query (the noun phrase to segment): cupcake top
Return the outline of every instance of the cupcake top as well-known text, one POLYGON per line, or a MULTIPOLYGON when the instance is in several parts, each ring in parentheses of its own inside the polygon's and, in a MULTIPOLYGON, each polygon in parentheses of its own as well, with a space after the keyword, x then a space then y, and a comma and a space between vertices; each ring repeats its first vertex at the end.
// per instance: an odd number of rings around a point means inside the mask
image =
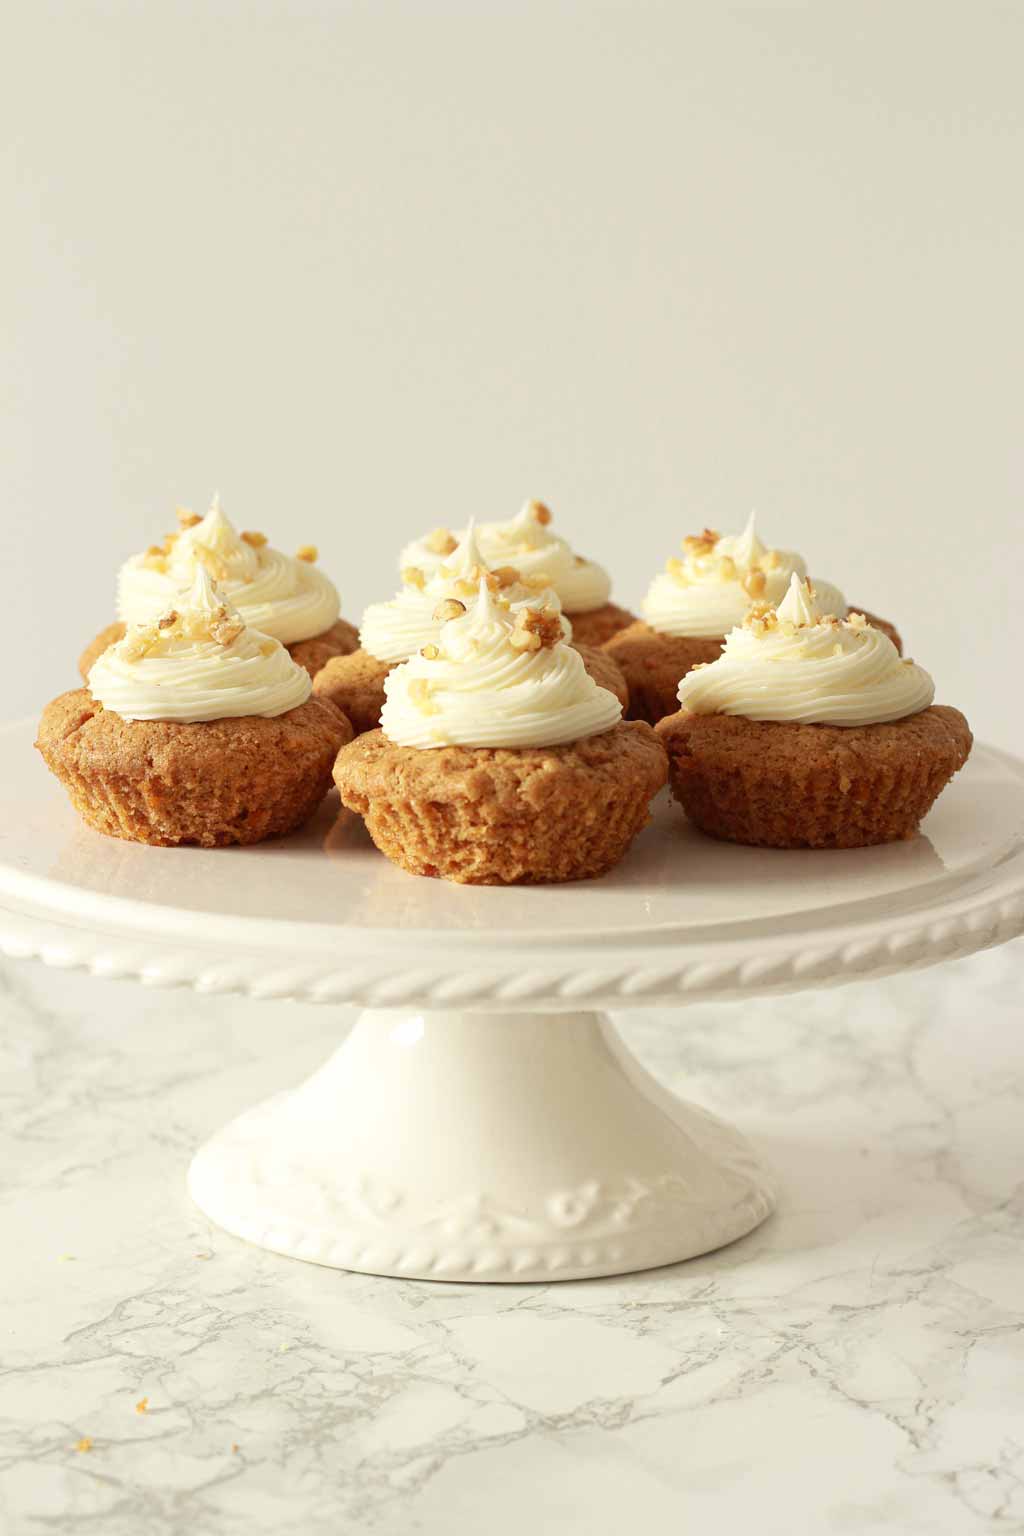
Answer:
POLYGON ((813 587, 794 572, 785 598, 776 609, 766 604, 753 605, 742 625, 729 632, 719 659, 693 669, 681 681, 677 695, 682 708, 692 713, 736 715, 759 721, 782 721, 855 727, 898 720, 927 708, 935 697, 931 676, 911 660, 901 658, 888 636, 868 625, 863 615, 853 612, 844 621, 821 611, 813 587))
POLYGON ((219 593, 203 563, 197 566, 191 588, 154 622, 132 625, 123 639, 108 648, 93 665, 87 681, 91 694, 107 709, 129 720, 159 720, 192 723, 248 716, 276 717, 306 702, 313 686, 306 670, 296 664, 279 640, 247 627, 241 615, 219 593))
POLYGON ((216 581, 222 594, 233 604, 247 625, 288 645, 322 634, 334 624, 340 612, 339 594, 330 580, 314 567, 317 551, 307 545, 292 558, 270 547, 262 532, 238 532, 224 513, 216 496, 204 518, 179 510, 180 531, 169 535, 162 545, 130 558, 120 570, 118 585, 118 616, 127 624, 147 623, 160 617, 192 582, 200 566, 216 581))
MULTIPOLYGON (((442 622, 437 613, 447 600, 475 601, 482 575, 492 591, 500 591, 515 611, 522 606, 560 610, 559 598, 542 572, 525 579, 511 565, 492 570, 482 555, 475 527, 472 522, 453 552, 429 571, 415 565, 402 570, 403 587, 393 600, 368 606, 364 613, 360 633, 361 647, 382 662, 402 662, 439 637, 442 622)), ((566 638, 571 638, 571 626, 563 618, 562 625, 566 638)))
MULTIPOLYGON (((570 615, 595 610, 608 602, 611 585, 609 576, 602 567, 575 554, 567 542, 550 531, 552 513, 541 501, 528 501, 515 518, 501 522, 487 522, 476 525, 478 544, 484 560, 493 568, 512 567, 527 581, 544 578, 544 584, 554 589, 565 612, 570 615)), ((445 528, 438 529, 406 546, 402 554, 402 567, 415 567, 431 575, 452 555, 466 532, 454 533, 445 528)))
POLYGON ((470 606, 449 599, 451 617, 443 625, 438 640, 387 675, 381 725, 385 736, 398 746, 425 748, 452 745, 482 748, 537 748, 577 741, 607 731, 621 720, 621 706, 613 694, 599 687, 588 674, 579 653, 563 642, 560 614, 554 609, 514 608, 499 594, 493 594, 484 577, 470 606))
MULTIPOLYGON (((767 548, 755 531, 755 517, 752 513, 742 535, 723 537, 711 529, 683 541, 683 557, 669 558, 665 571, 655 577, 642 604, 643 617, 651 628, 674 637, 717 638, 741 623, 752 602, 779 603, 785 596, 793 574, 806 578, 805 561, 795 552, 767 548)), ((827 582, 815 582, 819 611, 842 619, 848 611, 842 591, 827 582)))

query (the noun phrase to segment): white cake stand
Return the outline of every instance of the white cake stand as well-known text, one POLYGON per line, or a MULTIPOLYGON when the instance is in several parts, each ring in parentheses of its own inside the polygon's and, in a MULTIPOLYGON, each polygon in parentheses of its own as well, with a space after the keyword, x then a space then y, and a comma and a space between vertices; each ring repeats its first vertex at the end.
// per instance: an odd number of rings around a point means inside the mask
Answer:
POLYGON ((701 1254, 751 1231, 773 1208, 772 1180, 739 1132, 668 1093, 627 1053, 601 1009, 667 1005, 837 983, 922 965, 999 943, 1024 931, 1024 762, 980 746, 912 843, 848 853, 759 851, 715 843, 693 831, 665 797, 623 866, 600 882, 537 888, 467 888, 411 877, 389 865, 332 796, 302 835, 248 850, 153 849, 107 839, 84 828, 33 749, 31 725, 0 731, 0 951, 144 983, 365 1008, 349 1037, 313 1078, 240 1116, 197 1152, 188 1181, 194 1201, 223 1228, 267 1249, 332 1266, 398 1276, 480 1281, 551 1280, 637 1270, 701 1254))

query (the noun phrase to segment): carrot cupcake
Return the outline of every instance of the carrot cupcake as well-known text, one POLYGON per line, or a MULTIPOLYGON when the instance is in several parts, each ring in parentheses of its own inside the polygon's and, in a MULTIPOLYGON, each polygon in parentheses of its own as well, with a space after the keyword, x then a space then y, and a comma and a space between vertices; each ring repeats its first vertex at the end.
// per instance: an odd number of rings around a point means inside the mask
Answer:
POLYGON ((107 835, 150 844, 216 846, 255 842, 293 830, 312 814, 330 787, 333 758, 353 734, 347 719, 329 703, 311 698, 311 680, 277 639, 247 628, 241 616, 218 594, 203 564, 199 563, 190 591, 154 622, 134 625, 93 664, 86 687, 59 696, 43 711, 37 746, 86 824, 107 835))
MULTIPOLYGON (((430 572, 416 566, 402 568, 403 587, 392 600, 371 605, 364 613, 359 636, 360 648, 349 655, 332 659, 314 679, 314 693, 333 702, 349 717, 357 734, 377 727, 385 699, 385 680, 392 669, 438 639, 442 624, 475 600, 482 575, 493 592, 500 592, 515 613, 523 607, 559 610, 559 599, 543 572, 525 577, 511 565, 492 570, 483 556, 476 527, 472 523, 446 561, 433 563, 430 572)), ((588 670, 598 683, 616 694, 624 708, 629 699, 619 666, 595 646, 578 646, 588 670)), ((562 616, 561 625, 565 639, 572 637, 572 625, 562 616)))
MULTIPOLYGON (((475 525, 483 560, 493 568, 514 567, 526 581, 544 577, 543 584, 552 587, 572 625, 577 644, 599 646, 636 620, 634 615, 610 602, 611 581, 603 567, 574 553, 569 544, 551 530, 552 513, 542 501, 528 501, 515 518, 475 525)), ((439 528, 408 545, 402 553, 402 567, 416 567, 431 576, 445 563, 465 534, 439 528)))
POLYGON ((205 568, 248 626, 280 641, 311 677, 332 657, 354 651, 359 641, 354 626, 339 617, 340 598, 334 585, 315 565, 317 550, 305 545, 293 558, 271 548, 262 532, 237 532, 215 497, 205 518, 179 510, 180 529, 146 552, 130 558, 121 569, 118 582, 118 622, 101 631, 81 655, 79 666, 83 679, 108 645, 123 637, 127 625, 148 623, 160 617, 191 583, 199 566, 205 568))
POLYGON ((437 641, 389 674, 381 728, 360 737, 339 753, 334 773, 344 804, 364 817, 373 841, 391 860, 412 873, 479 885, 563 881, 601 875, 618 862, 647 820, 649 803, 666 778, 665 753, 649 725, 622 721, 620 701, 590 678, 578 653, 564 642, 558 612, 512 607, 481 580, 478 597, 466 613, 444 624, 437 641))
MULTIPOLYGON (((623 669, 630 695, 629 715, 654 723, 677 709, 676 690, 680 680, 693 666, 717 659, 727 633, 741 623, 752 602, 778 603, 784 598, 793 574, 806 578, 806 564, 796 552, 767 548, 757 536, 753 514, 741 536, 722 537, 711 529, 683 541, 683 557, 670 559, 664 572, 655 577, 641 606, 644 618, 613 637, 605 647, 623 669)), ((814 579, 819 607, 823 613, 843 619, 849 611, 843 594, 835 585, 814 579)), ((902 649, 899 636, 891 625, 867 615, 873 625, 884 630, 898 649, 902 649)))
POLYGON ((973 739, 965 717, 954 708, 933 705, 934 687, 930 676, 910 660, 902 660, 890 638, 856 612, 843 620, 820 611, 810 586, 793 573, 788 594, 778 608, 758 604, 728 636, 720 659, 693 668, 678 686, 679 712, 660 721, 656 730, 668 750, 672 790, 691 820, 706 833, 734 842, 774 847, 853 848, 910 838, 946 784, 967 760, 973 739))

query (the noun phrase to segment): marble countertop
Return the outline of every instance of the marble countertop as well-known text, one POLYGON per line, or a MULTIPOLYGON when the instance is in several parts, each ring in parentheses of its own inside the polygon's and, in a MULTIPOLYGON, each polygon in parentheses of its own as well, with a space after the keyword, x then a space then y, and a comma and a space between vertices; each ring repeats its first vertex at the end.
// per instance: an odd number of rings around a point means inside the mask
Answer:
POLYGON ((625 1017, 628 1042, 673 1086, 745 1127, 782 1174, 780 1211, 749 1238, 718 1254, 636 1277, 562 1285, 496 1287, 398 1282, 324 1270, 251 1249, 211 1228, 186 1199, 183 1171, 195 1144, 235 1112, 318 1065, 341 1034, 338 1011, 161 993, 18 965, 0 968, 0 1532, 93 1532, 108 1536, 309 1536, 331 1532, 460 1536, 702 1529, 772 1533, 962 1533, 1024 1530, 1024 943, 893 981, 761 1002, 625 1017))

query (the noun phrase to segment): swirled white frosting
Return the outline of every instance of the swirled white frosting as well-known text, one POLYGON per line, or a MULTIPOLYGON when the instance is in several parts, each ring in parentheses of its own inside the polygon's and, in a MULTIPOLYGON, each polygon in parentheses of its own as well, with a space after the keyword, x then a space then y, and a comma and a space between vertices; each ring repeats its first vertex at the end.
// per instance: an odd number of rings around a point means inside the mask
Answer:
POLYGON ((437 657, 416 655, 387 675, 381 725, 385 735, 397 745, 424 748, 453 745, 482 748, 524 748, 554 746, 594 736, 613 727, 622 718, 620 701, 590 678, 580 654, 562 641, 533 650, 518 650, 513 642, 517 616, 490 593, 485 580, 481 581, 478 598, 463 616, 445 623, 436 646, 437 657))
POLYGON ((755 608, 727 637, 720 658, 685 675, 677 692, 681 707, 693 713, 736 715, 759 721, 781 721, 854 727, 897 720, 925 709, 935 697, 931 676, 911 661, 903 660, 888 637, 855 613, 844 621, 822 614, 810 586, 794 572, 787 595, 777 610, 755 608))
MULTIPOLYGON (((453 598, 463 602, 475 601, 480 575, 491 571, 481 552, 475 526, 471 523, 455 551, 429 576, 418 568, 408 571, 402 589, 391 601, 370 605, 364 613, 360 633, 360 643, 363 649, 382 662, 403 662, 439 636, 442 622, 433 616, 441 602, 453 598)), ((525 585, 521 580, 507 585, 502 594, 515 610, 521 607, 560 607, 557 593, 550 587, 539 590, 525 585)), ((571 624, 563 617, 563 634, 571 639, 571 624)))
POLYGON ((240 615, 223 600, 203 565, 198 566, 190 589, 157 622, 130 627, 125 637, 107 649, 95 662, 88 676, 88 688, 103 707, 129 720, 161 720, 192 723, 247 716, 276 717, 302 704, 310 696, 312 685, 307 671, 295 663, 280 641, 245 626, 240 615))
MULTIPOLYGON (((753 600, 777 603, 783 599, 794 573, 805 579, 807 565, 796 552, 768 549, 756 535, 755 518, 752 513, 742 534, 709 541, 691 541, 682 558, 670 560, 667 569, 655 577, 640 608, 649 627, 675 637, 717 638, 741 623, 753 600), (764 587, 755 592, 749 588, 760 585, 760 576, 764 576, 764 587)), ((836 586, 814 579, 820 611, 841 618, 848 612, 845 597, 836 586)))
POLYGON ((161 616, 191 583, 199 566, 206 569, 249 626, 290 645, 323 633, 335 623, 340 610, 339 594, 331 581, 311 563, 285 555, 265 543, 258 545, 241 537, 215 498, 205 518, 174 537, 165 556, 140 554, 129 559, 120 571, 118 585, 118 616, 127 624, 146 623, 161 616))
MULTIPOLYGON (((526 502, 515 518, 504 521, 485 522, 475 525, 478 545, 484 561, 492 567, 513 566, 525 580, 545 574, 567 615, 592 611, 608 603, 611 587, 610 577, 600 565, 575 555, 567 542, 550 531, 549 515, 539 502, 526 502)), ((428 535, 406 546, 401 557, 403 567, 412 566, 433 574, 451 558, 431 547, 432 536, 428 535)), ((452 536, 461 542, 466 536, 464 530, 452 536)))

